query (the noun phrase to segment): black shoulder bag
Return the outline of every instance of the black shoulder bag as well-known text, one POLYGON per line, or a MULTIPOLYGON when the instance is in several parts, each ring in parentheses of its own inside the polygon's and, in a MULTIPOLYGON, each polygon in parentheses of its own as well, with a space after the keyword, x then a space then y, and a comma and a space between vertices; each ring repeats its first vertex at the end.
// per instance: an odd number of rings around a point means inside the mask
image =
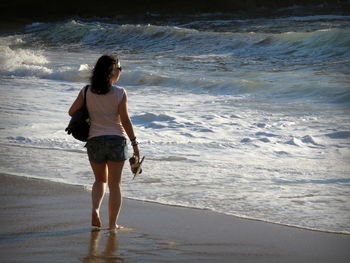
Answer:
POLYGON ((69 135, 71 134, 75 139, 86 142, 89 134, 90 124, 89 116, 86 104, 87 91, 89 86, 87 85, 84 89, 84 104, 80 109, 75 112, 73 116, 72 116, 67 128, 65 130, 69 135))

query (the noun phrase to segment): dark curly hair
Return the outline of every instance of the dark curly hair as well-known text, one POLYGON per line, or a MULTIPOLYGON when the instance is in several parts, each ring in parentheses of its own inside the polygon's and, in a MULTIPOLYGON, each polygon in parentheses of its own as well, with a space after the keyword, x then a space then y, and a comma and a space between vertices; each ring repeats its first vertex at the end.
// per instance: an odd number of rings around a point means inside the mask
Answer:
POLYGON ((119 60, 119 58, 115 55, 103 55, 97 61, 92 73, 91 80, 90 78, 91 84, 91 90, 93 93, 100 94, 105 94, 109 92, 111 85, 111 78, 113 77, 115 68, 117 67, 119 60))

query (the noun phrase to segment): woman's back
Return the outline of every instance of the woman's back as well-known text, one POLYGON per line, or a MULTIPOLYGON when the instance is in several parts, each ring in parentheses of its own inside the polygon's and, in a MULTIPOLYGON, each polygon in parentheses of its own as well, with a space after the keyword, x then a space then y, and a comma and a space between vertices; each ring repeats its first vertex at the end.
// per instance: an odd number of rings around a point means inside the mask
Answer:
POLYGON ((122 87, 112 86, 109 92, 105 94, 96 94, 91 91, 91 88, 88 89, 87 94, 87 108, 88 108, 91 125, 89 133, 89 138, 106 135, 116 135, 126 137, 126 135, 120 120, 120 117, 118 111, 118 106, 121 102, 125 94, 125 91, 122 87))

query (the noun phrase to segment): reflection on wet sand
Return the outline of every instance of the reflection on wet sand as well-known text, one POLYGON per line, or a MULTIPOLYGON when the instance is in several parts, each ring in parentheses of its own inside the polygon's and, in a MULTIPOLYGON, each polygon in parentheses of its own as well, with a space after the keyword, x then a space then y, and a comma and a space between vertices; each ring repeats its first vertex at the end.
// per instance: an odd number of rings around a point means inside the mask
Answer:
POLYGON ((104 246, 104 251, 100 246, 101 236, 103 240, 104 236, 100 230, 95 229, 91 231, 90 240, 90 245, 88 255, 83 260, 84 263, 98 263, 102 262, 111 263, 117 263, 125 261, 118 252, 119 243, 117 233, 116 231, 112 231, 104 232, 107 236, 104 246))

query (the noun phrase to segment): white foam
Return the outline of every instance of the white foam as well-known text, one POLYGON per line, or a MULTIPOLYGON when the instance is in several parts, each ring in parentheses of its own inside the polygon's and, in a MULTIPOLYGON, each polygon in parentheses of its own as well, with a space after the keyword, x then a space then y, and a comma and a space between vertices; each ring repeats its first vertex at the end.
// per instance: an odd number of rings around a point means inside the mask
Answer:
POLYGON ((45 66, 44 65, 48 63, 48 59, 39 52, 31 50, 19 49, 13 50, 7 46, 0 46, 0 74, 3 75, 26 76, 34 76, 43 77, 48 75, 52 73, 53 71, 45 66))
POLYGON ((51 64, 48 58, 40 51, 34 51, 30 49, 13 49, 7 46, 0 46, 0 75, 6 76, 29 77, 33 77, 56 80, 60 80, 77 82, 88 81, 91 73, 91 67, 87 64, 80 64, 76 66, 67 66, 63 65, 58 67, 51 64))

